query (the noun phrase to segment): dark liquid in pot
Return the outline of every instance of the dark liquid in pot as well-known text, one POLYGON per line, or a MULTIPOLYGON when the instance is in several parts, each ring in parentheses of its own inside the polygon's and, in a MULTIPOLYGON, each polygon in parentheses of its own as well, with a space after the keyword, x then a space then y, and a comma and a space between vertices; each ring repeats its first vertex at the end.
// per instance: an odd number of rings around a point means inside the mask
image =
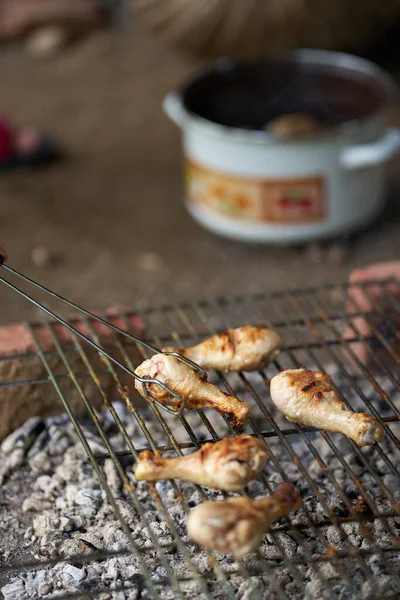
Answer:
POLYGON ((284 114, 299 113, 306 113, 323 126, 336 126, 348 121, 364 118, 380 110, 386 99, 386 92, 381 89, 372 76, 360 74, 354 71, 320 65, 297 64, 273 61, 248 64, 238 64, 228 63, 227 68, 215 67, 188 86, 183 95, 185 107, 191 112, 216 123, 230 127, 241 127, 257 130, 265 129, 269 122, 284 114))

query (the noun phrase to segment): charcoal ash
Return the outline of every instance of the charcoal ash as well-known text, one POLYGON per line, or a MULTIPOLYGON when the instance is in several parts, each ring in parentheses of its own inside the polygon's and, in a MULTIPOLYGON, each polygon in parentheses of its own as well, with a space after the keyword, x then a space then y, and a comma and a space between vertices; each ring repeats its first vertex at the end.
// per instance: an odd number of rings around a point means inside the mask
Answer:
POLYGON ((0 486, 8 475, 14 470, 21 466, 24 462, 26 454, 34 443, 37 438, 45 429, 45 425, 40 417, 32 417, 26 421, 23 425, 8 436, 2 443, 0 447, 0 454, 2 458, 0 465, 0 486))
MULTIPOLYGON (((107 499, 94 469, 67 415, 39 422, 28 422, 10 437, 1 452, 1 464, 7 466, 0 497, 11 491, 23 472, 25 493, 18 505, 12 506, 13 515, 1 529, 0 551, 6 551, 11 561, 14 551, 8 540, 25 545, 30 556, 39 561, 60 557, 62 563, 34 571, 16 573, 0 588, 6 600, 21 600, 105 588, 103 599, 151 598, 151 594, 144 584, 139 562, 144 563, 155 581, 162 583, 169 574, 154 547, 154 539, 161 545, 166 560, 188 598, 204 600, 197 583, 190 580, 192 573, 172 533, 167 519, 171 519, 199 573, 206 575, 211 597, 221 599, 230 597, 225 584, 217 581, 206 553, 193 544, 186 532, 186 511, 204 500, 203 493, 192 483, 159 481, 154 486, 162 511, 145 482, 136 482, 133 475, 134 463, 133 458, 120 456, 120 464, 133 485, 145 519, 136 511, 113 462, 109 458, 98 461, 122 517, 140 551, 141 561, 133 555, 122 555, 88 563, 84 557, 90 553, 125 551, 129 545, 129 540, 107 499), (185 505, 180 502, 175 489, 175 484, 184 497, 185 505), (26 521, 16 529, 17 516, 26 521), (131 588, 122 592, 114 591, 125 585, 131 588)), ((347 468, 318 431, 286 436, 296 461, 276 436, 266 439, 276 459, 267 462, 262 480, 249 483, 246 490, 253 499, 266 495, 266 483, 273 489, 283 481, 283 472, 300 492, 313 524, 310 529, 304 509, 290 516, 288 528, 282 520, 266 536, 259 552, 246 558, 245 563, 253 576, 244 582, 232 557, 217 555, 218 564, 227 572, 236 598, 273 597, 278 586, 291 598, 319 599, 326 586, 320 576, 329 581, 331 598, 376 598, 376 589, 400 594, 400 576, 387 571, 389 565, 395 573, 398 556, 391 553, 393 538, 400 535, 400 518, 371 519, 368 504, 350 475, 349 470, 366 490, 381 514, 390 510, 391 504, 378 481, 370 474, 366 465, 372 465, 395 499, 400 502, 400 483, 383 458, 387 456, 396 469, 400 468, 398 451, 387 438, 381 445, 382 455, 374 448, 354 449, 348 440, 337 434, 328 434, 347 468), (374 585, 367 581, 356 560, 346 558, 343 563, 352 583, 352 589, 330 562, 308 566, 308 557, 318 558, 326 552, 327 546, 343 552, 350 544, 358 549, 374 552, 377 546, 386 551, 383 559, 379 552, 366 557, 365 564, 374 577, 374 585), (349 519, 349 505, 360 511, 360 522, 348 522, 341 525, 324 524, 333 516, 349 519), (334 484, 312 454, 310 447, 318 453, 342 491, 344 499, 340 497, 334 484), (317 497, 309 481, 313 484, 322 498, 317 497), (300 462, 308 477, 301 473, 300 462)), ((135 448, 140 449, 150 446, 147 438, 133 416, 120 402, 117 411, 135 448)), ((100 424, 115 452, 127 453, 127 446, 110 413, 99 414, 100 424)), ((171 447, 171 441, 149 408, 140 412, 156 445, 171 447)), ((253 417, 259 429, 274 432, 269 421, 233 375, 230 381, 243 399, 251 403, 253 417)), ((91 422, 82 422, 81 426, 93 452, 100 455, 107 454, 107 448, 91 422)), ((194 411, 186 411, 186 423, 200 440, 211 439, 211 433, 194 411)), ((178 442, 191 442, 186 429, 175 416, 163 412, 166 423, 178 442)), ((206 412, 211 428, 222 436, 229 433, 221 417, 210 411, 206 412)), ((357 409, 366 407, 356 394, 351 394, 344 379, 339 382, 352 406, 357 409)), ((280 428, 294 428, 268 403, 268 407, 280 428)), ((267 391, 255 374, 250 381, 264 402, 267 391)), ((227 496, 220 491, 203 488, 204 495, 213 500, 222 500, 227 496)), ((376 406, 377 399, 368 383, 360 381, 361 388, 376 406)), ((159 588, 162 600, 176 597, 175 593, 165 584, 159 588)))

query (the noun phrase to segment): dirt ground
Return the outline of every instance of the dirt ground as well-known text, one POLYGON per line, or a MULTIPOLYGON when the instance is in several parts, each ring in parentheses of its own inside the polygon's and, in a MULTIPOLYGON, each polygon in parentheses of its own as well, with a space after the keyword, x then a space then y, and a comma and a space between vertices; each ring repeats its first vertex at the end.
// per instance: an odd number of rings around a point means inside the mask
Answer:
MULTIPOLYGON (((1 90, 1 110, 19 122, 35 123, 55 133, 65 146, 67 159, 58 165, 41 171, 0 173, 0 243, 8 249, 12 266, 87 307, 101 309, 111 304, 143 305, 218 294, 249 292, 330 281, 342 281, 354 265, 400 256, 400 228, 398 202, 400 179, 396 171, 399 161, 392 164, 392 199, 388 218, 365 234, 359 235, 345 265, 327 268, 323 262, 312 267, 305 262, 304 251, 294 248, 253 248, 219 239, 204 231, 187 215, 182 203, 179 133, 163 114, 160 105, 165 94, 176 86, 196 65, 165 49, 139 28, 126 25, 123 29, 98 35, 52 60, 37 63, 16 50, 3 51, 0 56, 1 90), (51 265, 39 268, 32 265, 31 252, 39 244, 46 246, 55 258, 51 265)), ((0 288, 0 323, 23 320, 36 312, 26 301, 8 290, 0 288)))

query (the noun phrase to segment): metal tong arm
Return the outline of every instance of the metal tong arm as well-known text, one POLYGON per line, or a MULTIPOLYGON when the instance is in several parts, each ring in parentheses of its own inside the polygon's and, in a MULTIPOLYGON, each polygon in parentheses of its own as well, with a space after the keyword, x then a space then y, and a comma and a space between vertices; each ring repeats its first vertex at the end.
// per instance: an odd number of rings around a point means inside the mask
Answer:
MULTIPOLYGON (((182 402, 182 406, 178 412, 180 413, 186 407, 186 400, 160 380, 147 377, 141 377, 128 367, 116 359, 103 348, 62 318, 31 296, 1 276, 0 281, 24 297, 52 318, 64 326, 70 331, 85 341, 103 355, 137 380, 143 384, 144 389, 146 384, 156 384, 182 402)), ((138 344, 142 345, 154 353, 163 353, 158 348, 153 345, 148 343, 118 327, 113 324, 50 290, 9 266, 4 264, 8 257, 7 253, 0 247, 0 266, 9 272, 64 303, 78 311, 110 328, 138 344)), ((166 355, 173 355, 180 360, 186 363, 191 367, 198 371, 202 378, 207 379, 207 373, 192 361, 176 352, 165 352, 166 355)), ((174 413, 176 412, 161 404, 162 407, 174 413)), ((155 402, 160 403, 154 399, 155 402)))

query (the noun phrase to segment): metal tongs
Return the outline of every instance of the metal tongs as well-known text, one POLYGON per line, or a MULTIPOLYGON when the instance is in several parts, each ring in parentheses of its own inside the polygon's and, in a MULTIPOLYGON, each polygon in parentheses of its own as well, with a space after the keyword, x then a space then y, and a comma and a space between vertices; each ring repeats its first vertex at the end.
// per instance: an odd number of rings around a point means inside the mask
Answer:
MULTIPOLYGON (((1 276, 0 281, 13 290, 22 296, 56 321, 64 326, 70 331, 82 339, 104 356, 137 380, 142 383, 144 394, 149 401, 153 402, 165 410, 176 415, 180 415, 186 407, 186 400, 179 394, 170 388, 163 382, 149 377, 142 377, 138 375, 124 364, 119 361, 110 354, 103 348, 40 302, 1 276), (179 410, 166 406, 151 396, 147 388, 147 384, 157 384, 181 402, 179 410)), ((198 372, 203 379, 207 381, 207 373, 198 365, 189 359, 176 352, 163 352, 153 345, 146 342, 122 329, 43 286, 4 263, 8 262, 8 254, 0 245, 0 267, 6 271, 62 302, 74 309, 112 329, 117 333, 140 345, 155 354, 173 355, 174 356, 198 372)))

